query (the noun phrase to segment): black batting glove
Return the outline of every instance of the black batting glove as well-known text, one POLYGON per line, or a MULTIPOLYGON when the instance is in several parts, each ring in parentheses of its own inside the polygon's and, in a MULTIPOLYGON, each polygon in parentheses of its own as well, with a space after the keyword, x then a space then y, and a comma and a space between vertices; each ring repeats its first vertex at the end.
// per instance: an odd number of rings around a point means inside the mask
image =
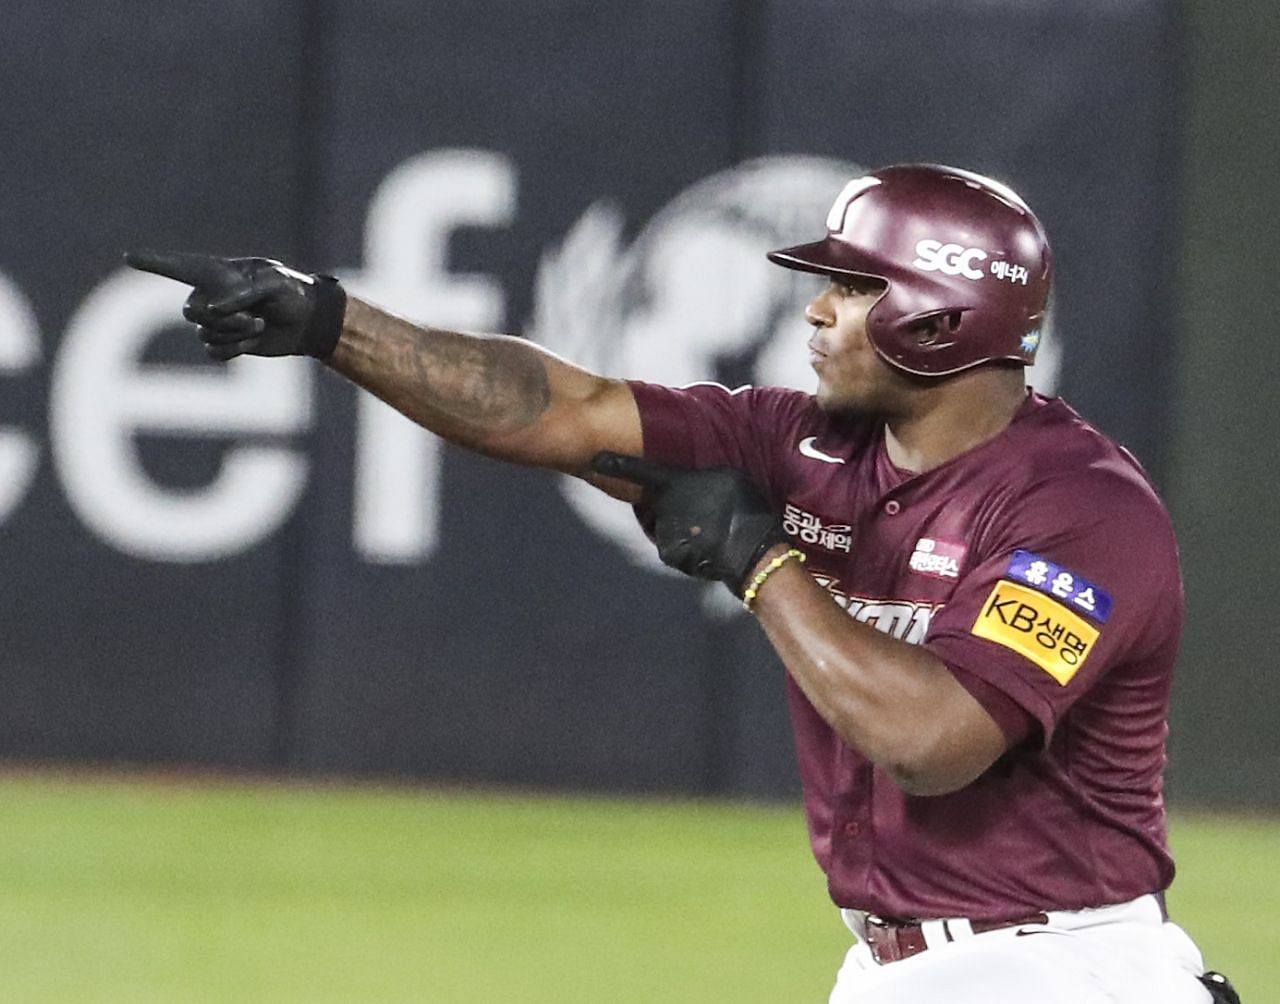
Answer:
POLYGON ((696 470, 671 466, 640 457, 602 451, 592 459, 591 468, 599 474, 633 482, 646 489, 646 501, 652 504, 655 519, 653 535, 662 562, 688 575, 725 583, 735 595, 742 597, 748 578, 765 553, 776 544, 790 544, 779 518, 745 474, 728 466, 696 470))
POLYGON ((167 277, 194 287, 183 308, 183 317, 197 325, 197 333, 211 356, 222 361, 243 354, 265 356, 308 355, 325 360, 333 353, 341 334, 347 296, 338 281, 332 276, 303 274, 269 258, 225 258, 200 254, 145 251, 125 254, 125 261, 134 268, 167 277))

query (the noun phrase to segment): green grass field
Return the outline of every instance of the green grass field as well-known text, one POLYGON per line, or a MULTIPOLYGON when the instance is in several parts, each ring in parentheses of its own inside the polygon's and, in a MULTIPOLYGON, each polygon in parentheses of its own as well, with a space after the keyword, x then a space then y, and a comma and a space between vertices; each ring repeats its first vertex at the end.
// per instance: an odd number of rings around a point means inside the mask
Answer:
MULTIPOLYGON (((344 787, 29 774, 0 777, 0 1000, 19 1002, 332 1002, 823 1001, 848 941, 807 850, 799 807, 545 797, 344 787)), ((1170 904, 1216 966, 1233 975, 1247 1004, 1280 1000, 1280 954, 1272 928, 1280 898, 1280 821, 1177 817, 1172 835, 1182 868, 1170 904)))

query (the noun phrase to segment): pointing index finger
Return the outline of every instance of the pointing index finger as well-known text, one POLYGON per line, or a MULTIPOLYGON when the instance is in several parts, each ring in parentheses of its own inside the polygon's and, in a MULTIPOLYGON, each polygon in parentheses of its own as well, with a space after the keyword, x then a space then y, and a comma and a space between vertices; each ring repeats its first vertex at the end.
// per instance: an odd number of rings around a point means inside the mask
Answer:
POLYGON ((646 458, 606 451, 598 453, 592 458, 591 466, 594 471, 602 475, 629 481, 650 489, 660 489, 666 487, 682 469, 646 458))
POLYGON ((211 255, 179 252, 165 252, 146 250, 137 252, 127 252, 124 257, 127 264, 136 269, 152 273, 206 290, 218 290, 240 277, 237 269, 226 259, 211 255))

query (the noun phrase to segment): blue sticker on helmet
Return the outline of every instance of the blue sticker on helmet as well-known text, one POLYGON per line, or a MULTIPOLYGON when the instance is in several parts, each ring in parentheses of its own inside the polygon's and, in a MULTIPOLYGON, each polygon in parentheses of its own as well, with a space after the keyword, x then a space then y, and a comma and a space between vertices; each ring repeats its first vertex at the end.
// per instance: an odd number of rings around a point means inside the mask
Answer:
POLYGON ((1030 551, 1016 550, 1004 578, 1029 586, 1061 601, 1070 608, 1077 610, 1099 623, 1106 623, 1111 610, 1112 600, 1109 594, 1096 585, 1057 564, 1030 551))

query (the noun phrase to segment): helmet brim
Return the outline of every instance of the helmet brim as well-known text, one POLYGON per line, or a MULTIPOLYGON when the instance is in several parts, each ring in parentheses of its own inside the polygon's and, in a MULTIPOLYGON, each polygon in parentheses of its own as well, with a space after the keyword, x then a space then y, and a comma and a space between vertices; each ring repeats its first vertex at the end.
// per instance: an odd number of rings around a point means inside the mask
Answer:
POLYGON ((857 249, 848 243, 835 237, 829 236, 821 240, 767 252, 767 257, 771 262, 790 269, 824 275, 843 275, 868 277, 890 282, 892 270, 885 261, 857 249))

